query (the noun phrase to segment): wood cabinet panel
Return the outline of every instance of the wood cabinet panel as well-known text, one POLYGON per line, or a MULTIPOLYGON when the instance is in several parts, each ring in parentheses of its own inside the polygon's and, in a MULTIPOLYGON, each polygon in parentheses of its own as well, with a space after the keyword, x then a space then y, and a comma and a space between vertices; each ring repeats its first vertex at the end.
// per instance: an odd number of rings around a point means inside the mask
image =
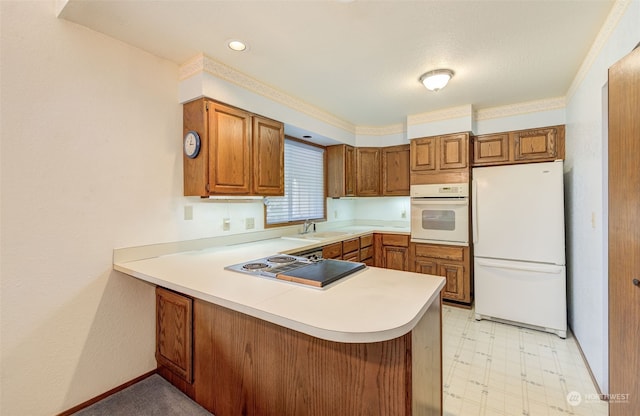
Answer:
POLYGON ((270 416, 293 415, 315 416, 336 415, 384 415, 403 416, 416 415, 435 416, 441 414, 441 326, 440 303, 436 301, 412 331, 405 335, 388 341, 371 343, 337 343, 316 338, 196 299, 194 306, 196 338, 194 359, 195 365, 194 387, 190 393, 191 397, 209 411, 217 415, 237 415, 270 416))
POLYGON ((469 180, 469 133, 458 133, 447 135, 412 139, 410 145, 410 157, 411 161, 410 184, 416 184, 463 183, 469 180))
POLYGON ((222 104, 207 98, 202 98, 183 105, 183 133, 193 130, 200 136, 201 146, 199 154, 193 158, 183 156, 184 196, 233 195, 260 195, 271 196, 284 195, 284 125, 280 122, 262 117, 243 110, 222 104))
POLYGON ((429 244, 411 243, 409 251, 410 255, 411 270, 415 272, 440 276, 445 277, 446 281, 443 291, 443 299, 460 303, 470 307, 473 299, 473 290, 471 260, 471 252, 469 247, 429 244))
POLYGON ((508 162, 510 157, 509 146, 509 133, 501 133, 497 134, 491 134, 473 137, 473 164, 477 166, 504 162, 508 162))
POLYGON ((514 160, 517 161, 527 160, 554 159, 557 157, 557 128, 545 128, 543 129, 534 129, 515 132, 511 133, 513 138, 514 150, 514 160))
POLYGON ((384 261, 383 266, 385 268, 399 270, 403 271, 407 271, 409 266, 409 261, 408 248, 404 247, 388 246, 383 246, 382 252, 384 261))
POLYGON ((253 193, 261 195, 280 196, 284 195, 284 182, 282 179, 284 176, 284 127, 282 123, 259 116, 253 116, 252 137, 253 147, 252 151, 253 155, 253 193))
POLYGON ((209 192, 223 194, 249 194, 251 190, 250 175, 250 152, 251 146, 250 135, 251 117, 247 112, 218 104, 210 103, 208 112, 210 145, 209 150, 209 192))
POLYGON ((436 147, 438 139, 437 137, 425 137, 411 140, 410 145, 411 171, 428 171, 436 169, 436 147))
POLYGON ((361 249, 360 250, 360 261, 364 261, 368 259, 372 259, 373 258, 373 254, 374 252, 373 247, 369 246, 361 249))
POLYGON ((342 250, 342 242, 338 242, 331 244, 327 245, 322 248, 323 254, 322 253, 323 258, 332 259, 341 259, 343 251, 342 250))
POLYGON ((380 148, 366 147, 358 147, 356 150, 356 196, 381 196, 381 177, 380 173, 381 165, 380 161, 381 153, 380 148))
POLYGON ((410 188, 410 145, 399 145, 401 146, 382 147, 382 171, 383 175, 382 184, 382 195, 409 196, 410 188))
POLYGON ((382 244, 387 245, 403 247, 409 247, 409 241, 410 237, 408 235, 396 234, 382 234, 382 244))
POLYGON ((364 235, 360 237, 360 248, 364 248, 367 247, 372 246, 373 242, 373 235, 371 234, 367 234, 369 235, 364 235))
POLYGON ((440 136, 440 160, 439 169, 453 169, 466 168, 468 165, 468 133, 445 136, 440 136))
POLYGON ((359 250, 360 246, 360 240, 357 236, 356 238, 345 240, 342 242, 343 246, 342 250, 344 254, 345 253, 350 253, 356 251, 356 252, 359 250))
POLYGON ((473 137, 473 166, 485 166, 523 163, 552 161, 565 158, 565 125, 546 127, 483 135, 473 137))
POLYGON ((166 368, 188 383, 192 383, 192 317, 193 299, 157 286, 156 291, 156 358, 158 365, 166 368))
POLYGON ((327 197, 334 197, 355 196, 356 188, 355 190, 356 172, 355 166, 356 164, 356 155, 354 147, 346 145, 336 145, 327 147, 327 197))

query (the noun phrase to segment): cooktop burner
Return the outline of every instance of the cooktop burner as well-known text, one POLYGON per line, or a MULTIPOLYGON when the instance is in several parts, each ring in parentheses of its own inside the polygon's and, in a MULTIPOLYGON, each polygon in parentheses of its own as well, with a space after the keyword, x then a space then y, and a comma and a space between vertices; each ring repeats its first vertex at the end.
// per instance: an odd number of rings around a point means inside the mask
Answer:
POLYGON ((265 263, 247 263, 243 265, 242 264, 242 268, 246 270, 252 271, 253 270, 260 270, 265 269, 269 267, 269 265, 265 263))
POLYGON ((302 257, 287 255, 275 255, 225 267, 225 269, 234 271, 268 277, 274 277, 278 274, 296 269, 305 266, 309 265, 317 261, 312 260, 302 257))
POLYGON ((276 256, 268 257, 266 260, 271 263, 285 264, 294 262, 296 261, 296 257, 283 255, 280 255, 276 256))

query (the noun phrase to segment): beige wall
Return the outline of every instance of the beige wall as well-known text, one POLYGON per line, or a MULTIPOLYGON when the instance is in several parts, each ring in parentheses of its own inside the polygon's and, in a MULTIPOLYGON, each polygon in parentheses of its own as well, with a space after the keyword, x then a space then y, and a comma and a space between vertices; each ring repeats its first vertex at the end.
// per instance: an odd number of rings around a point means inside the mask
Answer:
POLYGON ((111 269, 113 248, 155 242, 171 241, 191 236, 176 218, 182 209, 180 140, 181 134, 181 108, 177 99, 178 66, 135 48, 55 17, 54 1, 16 2, 1 0, 0 5, 1 27, 1 338, 1 380, 0 415, 49 415, 58 413, 154 368, 154 288, 111 269))

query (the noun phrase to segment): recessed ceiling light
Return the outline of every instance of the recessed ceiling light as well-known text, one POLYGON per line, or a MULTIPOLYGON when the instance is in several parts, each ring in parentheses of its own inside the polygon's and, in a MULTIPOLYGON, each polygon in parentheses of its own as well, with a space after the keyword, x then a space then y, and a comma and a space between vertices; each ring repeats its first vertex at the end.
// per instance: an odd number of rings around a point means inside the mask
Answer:
POLYGON ((233 50, 236 51, 243 51, 247 49, 247 45, 243 42, 239 40, 232 40, 228 42, 228 47, 233 50))

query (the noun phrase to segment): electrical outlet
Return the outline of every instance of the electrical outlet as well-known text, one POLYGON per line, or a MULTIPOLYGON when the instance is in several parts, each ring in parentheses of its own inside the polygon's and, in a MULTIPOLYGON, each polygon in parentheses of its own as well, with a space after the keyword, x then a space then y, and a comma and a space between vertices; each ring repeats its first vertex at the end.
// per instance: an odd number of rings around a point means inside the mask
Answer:
POLYGON ((255 227, 255 219, 252 217, 250 217, 245 219, 245 227, 247 230, 250 229, 254 229, 255 227))
POLYGON ((230 218, 223 218, 223 231, 229 231, 230 229, 230 218))
POLYGON ((338 218, 338 210, 334 210, 334 218, 338 218))
POLYGON ((405 209, 404 208, 401 212, 401 218, 404 218, 402 219, 406 218, 406 216, 407 214, 405 209))
POLYGON ((184 220, 193 220, 193 206, 189 205, 185 205, 187 206, 184 206, 184 220))

